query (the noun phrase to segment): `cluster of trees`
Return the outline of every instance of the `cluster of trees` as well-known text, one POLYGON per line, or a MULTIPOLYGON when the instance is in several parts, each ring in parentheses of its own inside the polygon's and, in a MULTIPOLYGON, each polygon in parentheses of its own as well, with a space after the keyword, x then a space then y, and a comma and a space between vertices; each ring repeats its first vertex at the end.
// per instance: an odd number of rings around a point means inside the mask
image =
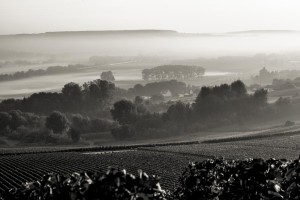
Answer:
POLYGON ((8 136, 11 139, 18 140, 23 143, 46 142, 50 142, 55 143, 60 138, 55 136, 62 135, 70 139, 74 142, 78 142, 80 139, 80 135, 91 132, 102 132, 109 131, 114 123, 111 120, 99 118, 95 118, 83 117, 82 115, 78 114, 69 115, 68 118, 65 114, 58 111, 54 111, 47 116, 39 116, 32 113, 24 112, 17 110, 13 110, 8 112, 0 112, 0 135, 8 136))
POLYGON ((39 114, 48 114, 55 110, 66 113, 80 113, 86 115, 93 116, 110 117, 109 109, 113 103, 123 98, 129 98, 133 99, 137 96, 148 96, 152 97, 148 103, 155 102, 161 102, 165 99, 161 94, 162 91, 169 90, 173 96, 177 94, 181 94, 191 90, 196 90, 196 87, 186 86, 185 83, 174 80, 150 83, 149 83, 144 86, 138 84, 127 90, 122 89, 115 87, 114 83, 98 79, 93 81, 87 82, 82 85, 72 82, 65 84, 61 91, 62 92, 43 92, 35 93, 23 99, 9 99, 3 100, 0 104, 0 111, 20 110, 24 112, 31 112, 39 114))
POLYGON ((290 79, 273 79, 271 87, 275 90, 292 89, 296 89, 294 88, 300 87, 300 77, 298 77, 292 80, 290 79))
POLYGON ((248 94, 245 86, 243 82, 238 80, 230 84, 223 84, 219 86, 211 87, 202 87, 200 92, 196 99, 195 103, 192 106, 193 110, 198 118, 207 121, 205 120, 215 121, 216 119, 220 120, 224 120, 229 122, 236 121, 236 122, 245 119, 245 120, 250 118, 261 113, 260 111, 267 106, 267 96, 268 92, 264 89, 259 89, 253 94, 248 94))
POLYGON ((270 71, 265 68, 265 67, 260 70, 258 75, 252 77, 252 81, 261 85, 271 84, 272 83, 274 79, 295 79, 298 77, 300 77, 300 71, 298 70, 290 70, 274 71, 270 71))
POLYGON ((222 125, 239 124, 259 116, 264 112, 268 105, 267 102, 267 91, 263 89, 258 90, 253 94, 249 95, 243 82, 238 80, 230 84, 223 84, 219 86, 211 87, 202 87, 201 90, 193 104, 185 104, 181 102, 178 102, 170 106, 166 112, 158 114, 159 113, 151 113, 144 107, 143 103, 133 102, 126 100, 122 100, 115 103, 111 112, 114 120, 119 123, 119 126, 112 130, 112 134, 117 138, 136 136, 144 136, 148 134, 154 135, 171 134, 196 131, 203 129, 222 125))
MULTIPOLYGON (((127 91, 116 88, 113 83, 103 80, 98 79, 93 81, 85 83, 81 86, 72 82, 65 85, 62 89, 61 93, 36 93, 27 98, 19 100, 11 99, 5 100, 0 103, 0 130, 16 130, 22 126, 32 130, 51 130, 53 134, 66 133, 71 137, 73 141, 78 141, 81 133, 94 132, 110 131, 115 138, 122 139, 133 137, 147 137, 151 136, 155 137, 163 135, 197 131, 208 128, 222 125, 241 124, 248 120, 267 115, 270 106, 267 102, 267 91, 263 89, 256 90, 254 94, 248 94, 245 86, 243 82, 239 80, 229 84, 224 84, 212 87, 202 87, 195 101, 196 102, 186 104, 181 102, 162 103, 160 95, 153 95, 150 101, 138 96, 133 101, 122 99, 127 96, 155 94, 160 93, 162 89, 169 89, 173 93, 180 93, 187 90, 188 87, 183 83, 174 80, 157 83, 150 83, 144 86, 138 85, 127 91), (47 118, 38 116, 35 114, 47 115, 47 118), (116 122, 114 123, 110 120, 111 118, 116 122), (80 113, 75 115, 71 113, 80 113), (160 110, 155 109, 157 106, 160 110), (37 114, 28 113, 32 112, 37 114)), ((287 99, 279 99, 275 106, 283 107, 289 103, 287 99)))
POLYGON ((170 80, 174 79, 179 80, 191 80, 199 78, 203 76, 205 72, 205 68, 196 66, 180 65, 162 65, 164 66, 160 66, 149 69, 145 69, 142 71, 142 75, 143 79, 147 81, 160 80, 170 80))
POLYGON ((26 98, 20 99, 11 99, 3 100, 0 104, 0 111, 19 110, 26 112, 31 112, 41 114, 48 114, 54 110, 56 110, 67 113, 87 113, 90 115, 94 115, 101 114, 105 115, 105 109, 108 109, 109 105, 114 101, 126 95, 126 91, 118 88, 116 88, 114 84, 104 80, 97 79, 93 81, 87 82, 81 86, 76 83, 71 82, 64 85, 62 89, 61 93, 53 92, 45 92, 35 93, 26 98))
POLYGON ((143 86, 140 84, 136 84, 133 88, 129 88, 128 91, 128 95, 133 96, 150 96, 154 95, 161 94, 161 92, 165 90, 168 90, 173 94, 171 95, 182 94, 190 90, 192 90, 196 89, 195 87, 187 86, 186 83, 175 80, 167 80, 169 81, 164 81, 148 83, 147 84, 143 86))
MULTIPOLYGON (((4 67, 19 66, 30 65, 34 64, 34 62, 26 60, 5 60, 7 61, 3 61, 1 62, 0 60, 0 67, 4 67)), ((5 54, 5 52, 1 51, 1 55, 5 54)))
POLYGON ((39 116, 32 113, 25 112, 25 113, 18 110, 12 110, 8 112, 0 112, 0 132, 1 134, 5 134, 8 130, 16 130, 20 127, 29 127, 34 129, 40 127, 42 123, 42 119, 39 116))
POLYGON ((115 78, 112 72, 113 71, 105 71, 107 72, 102 72, 100 76, 100 77, 102 80, 111 81, 109 82, 115 81, 115 78))
POLYGON ((66 67, 62 66, 53 66, 49 67, 46 69, 38 69, 36 70, 30 69, 26 71, 22 71, 16 72, 12 74, 0 74, 0 81, 7 81, 23 79, 31 77, 40 76, 57 74, 68 73, 72 73, 80 71, 81 69, 87 67, 79 64, 77 65, 70 65, 66 67))

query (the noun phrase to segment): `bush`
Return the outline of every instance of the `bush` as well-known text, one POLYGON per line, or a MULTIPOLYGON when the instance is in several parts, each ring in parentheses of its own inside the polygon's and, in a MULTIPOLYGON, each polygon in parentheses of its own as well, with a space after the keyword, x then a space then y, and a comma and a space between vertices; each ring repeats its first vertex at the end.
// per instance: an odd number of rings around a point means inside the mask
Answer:
POLYGON ((290 126, 294 126, 295 124, 295 122, 289 120, 285 122, 284 126, 286 127, 290 126))
POLYGON ((130 138, 134 136, 135 134, 135 132, 131 126, 127 125, 123 125, 121 126, 117 126, 111 129, 111 133, 114 138, 118 140, 122 140, 130 138))
POLYGON ((68 128, 69 124, 68 120, 65 115, 65 114, 62 113, 57 111, 53 111, 46 119, 46 128, 53 130, 54 133, 61 133, 68 128))
POLYGON ((126 172, 126 170, 119 170, 111 168, 106 172, 98 172, 93 174, 89 174, 85 172, 79 173, 73 173, 65 176, 60 174, 52 173, 43 176, 40 181, 26 183, 20 188, 11 190, 7 193, 3 195, 3 199, 16 200, 30 200, 34 199, 53 200, 94 200, 98 199, 109 200, 135 200, 140 199, 159 200, 166 199, 167 193, 161 189, 159 182, 159 178, 155 176, 149 176, 144 172, 140 171, 137 177, 126 172))
POLYGON ((175 191, 174 195, 175 199, 182 199, 186 200, 199 199, 231 199, 235 200, 240 199, 299 199, 300 193, 298 186, 300 182, 300 160, 291 161, 271 159, 267 160, 259 159, 249 159, 244 161, 236 160, 213 159, 209 159, 200 163, 191 163, 180 178, 180 187, 175 191))
POLYGON ((75 114, 74 116, 73 114, 71 120, 72 128, 82 133, 85 133, 89 131, 90 127, 90 119, 87 117, 83 117, 83 116, 79 114, 75 114))
POLYGON ((90 122, 91 129, 89 130, 92 132, 103 132, 108 131, 110 130, 112 126, 112 122, 110 120, 97 118, 96 119, 92 119, 90 122))
POLYGON ((38 130, 30 131, 26 129, 23 130, 26 130, 22 133, 23 132, 18 132, 19 136, 18 140, 20 140, 20 143, 23 144, 28 144, 41 143, 46 144, 44 143, 53 144, 57 143, 57 139, 56 138, 52 136, 51 131, 47 130, 38 130))
POLYGON ((18 127, 27 125, 27 122, 25 117, 24 117, 22 112, 18 110, 13 110, 9 112, 9 113, 11 117, 11 118, 9 126, 11 129, 16 130, 18 127))

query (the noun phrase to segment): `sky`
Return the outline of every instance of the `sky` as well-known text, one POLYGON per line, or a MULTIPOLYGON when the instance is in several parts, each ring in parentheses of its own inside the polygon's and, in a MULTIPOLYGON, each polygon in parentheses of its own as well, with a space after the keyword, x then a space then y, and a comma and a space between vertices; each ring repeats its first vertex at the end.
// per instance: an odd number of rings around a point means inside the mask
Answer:
POLYGON ((251 30, 300 30, 300 25, 299 21, 300 17, 300 0, 0 0, 0 34, 38 33, 56 31, 75 31, 98 30, 125 30, 148 29, 154 29, 175 30, 180 32, 201 33, 212 33, 251 30))

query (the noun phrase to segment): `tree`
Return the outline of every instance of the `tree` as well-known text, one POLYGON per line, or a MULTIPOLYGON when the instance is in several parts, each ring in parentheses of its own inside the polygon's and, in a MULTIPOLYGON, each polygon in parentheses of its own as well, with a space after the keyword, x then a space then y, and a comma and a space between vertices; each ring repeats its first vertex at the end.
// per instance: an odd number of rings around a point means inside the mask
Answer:
POLYGON ((46 128, 53 130, 54 133, 61 133, 68 128, 69 124, 67 117, 62 113, 58 111, 53 111, 46 119, 46 128))
POLYGON ((114 120, 118 121, 121 125, 128 124, 133 123, 136 117, 136 110, 134 104, 130 101, 126 100, 122 100, 117 102, 116 102, 111 110, 111 114, 112 114, 114 120))
POLYGON ((23 125, 26 125, 27 123, 27 122, 24 116, 23 117, 23 113, 19 110, 13 110, 9 112, 9 113, 11 117, 10 123, 9 127, 12 129, 16 130, 19 127, 23 125))
POLYGON ((112 72, 113 71, 105 71, 107 72, 102 72, 100 77, 101 77, 102 80, 111 81, 115 81, 115 78, 112 72))
POLYGON ((200 78, 204 75, 205 69, 201 67, 197 66, 177 65, 162 65, 164 66, 159 66, 149 69, 145 69, 142 71, 142 75, 143 79, 147 81, 150 80, 173 80, 171 79, 180 80, 193 80, 199 78, 200 78))
POLYGON ((164 96, 160 94, 156 94, 151 96, 151 100, 155 102, 160 102, 164 101, 164 96))
POLYGON ((142 97, 138 96, 135 97, 135 102, 134 100, 135 104, 142 104, 144 100, 143 99, 142 97))
POLYGON ((112 121, 108 120, 109 119, 105 119, 95 118, 97 119, 93 119, 90 121, 91 131, 94 132, 102 132, 109 131, 111 129, 112 125, 112 121))
POLYGON ((84 89, 84 92, 87 98, 86 99, 87 102, 91 109, 95 109, 95 105, 98 105, 99 107, 103 107, 103 105, 108 104, 111 102, 114 94, 115 89, 115 85, 113 83, 103 80, 98 79, 91 82, 86 83, 83 85, 84 89))
POLYGON ((76 99, 76 100, 80 99, 81 95, 81 87, 76 83, 71 82, 66 84, 65 84, 63 88, 62 89, 62 94, 69 99, 76 99))
POLYGON ((236 80, 238 81, 235 81, 230 85, 231 89, 232 92, 235 97, 240 98, 238 97, 243 97, 247 95, 247 90, 245 84, 240 80, 236 80))
POLYGON ((185 129, 185 126, 188 121, 188 115, 190 110, 189 108, 189 104, 185 105, 184 103, 179 101, 180 102, 176 102, 176 104, 171 105, 167 111, 167 113, 166 113, 169 120, 176 123, 177 127, 178 132, 185 131, 180 129, 185 129))
POLYGON ((268 91, 264 89, 260 89, 256 91, 255 92, 253 96, 254 100, 254 101, 257 106, 263 106, 267 104, 267 101, 268 91))
POLYGON ((87 117, 83 117, 83 116, 79 114, 76 114, 72 116, 71 121, 72 127, 73 129, 82 133, 87 132, 90 128, 90 119, 87 117))

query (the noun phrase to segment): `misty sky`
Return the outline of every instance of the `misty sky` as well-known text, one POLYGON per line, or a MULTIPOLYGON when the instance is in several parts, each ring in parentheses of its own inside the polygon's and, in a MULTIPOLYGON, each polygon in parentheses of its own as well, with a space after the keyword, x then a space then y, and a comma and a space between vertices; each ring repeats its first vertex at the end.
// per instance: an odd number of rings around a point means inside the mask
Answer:
POLYGON ((137 29, 165 29, 176 30, 180 32, 223 32, 247 30, 271 30, 279 29, 290 30, 300 30, 300 25, 299 21, 300 17, 300 0, 0 0, 0 34, 33 33, 52 31, 104 30, 137 29))

